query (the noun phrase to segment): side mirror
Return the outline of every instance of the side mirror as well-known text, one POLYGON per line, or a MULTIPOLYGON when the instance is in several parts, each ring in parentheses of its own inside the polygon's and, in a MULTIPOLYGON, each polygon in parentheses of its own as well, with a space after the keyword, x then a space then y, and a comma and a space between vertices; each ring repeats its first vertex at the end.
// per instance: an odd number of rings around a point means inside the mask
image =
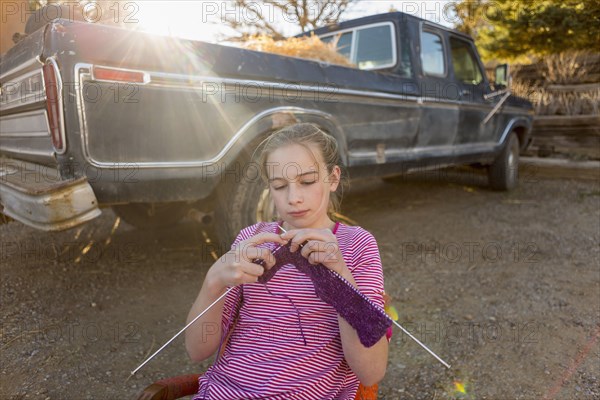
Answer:
POLYGON ((511 82, 510 71, 508 64, 500 64, 495 69, 495 80, 494 84, 495 90, 501 90, 509 87, 511 82))

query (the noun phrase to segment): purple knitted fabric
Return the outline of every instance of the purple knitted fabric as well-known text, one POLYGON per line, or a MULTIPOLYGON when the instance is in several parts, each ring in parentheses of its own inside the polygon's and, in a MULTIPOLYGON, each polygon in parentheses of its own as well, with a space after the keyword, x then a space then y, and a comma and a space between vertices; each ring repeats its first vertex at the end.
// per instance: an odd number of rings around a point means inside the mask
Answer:
POLYGON ((282 266, 289 263, 308 276, 312 280, 317 296, 330 305, 356 330, 361 343, 366 347, 370 347, 377 343, 386 333, 387 329, 392 325, 392 321, 382 309, 361 293, 342 277, 321 264, 313 265, 304 257, 300 254, 300 250, 290 253, 290 242, 275 252, 276 264, 259 278, 258 282, 264 284, 268 282, 282 266))

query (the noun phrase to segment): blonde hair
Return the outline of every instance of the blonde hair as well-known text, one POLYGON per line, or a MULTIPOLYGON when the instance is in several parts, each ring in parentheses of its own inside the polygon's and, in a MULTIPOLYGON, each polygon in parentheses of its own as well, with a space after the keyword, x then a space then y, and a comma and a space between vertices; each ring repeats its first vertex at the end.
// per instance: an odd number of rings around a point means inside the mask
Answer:
POLYGON ((273 133, 260 143, 256 149, 260 152, 257 161, 261 171, 261 177, 264 183, 268 184, 267 167, 266 163, 269 155, 274 151, 282 147, 295 144, 305 147, 317 163, 317 158, 308 144, 314 145, 319 151, 326 167, 328 176, 333 172, 333 168, 337 165, 341 170, 340 180, 336 191, 330 193, 329 203, 327 212, 329 217, 333 220, 337 219, 334 215, 340 212, 341 204, 344 190, 348 185, 349 181, 346 170, 341 161, 338 144, 335 138, 322 130, 317 126, 311 123, 298 123, 283 128, 273 133))

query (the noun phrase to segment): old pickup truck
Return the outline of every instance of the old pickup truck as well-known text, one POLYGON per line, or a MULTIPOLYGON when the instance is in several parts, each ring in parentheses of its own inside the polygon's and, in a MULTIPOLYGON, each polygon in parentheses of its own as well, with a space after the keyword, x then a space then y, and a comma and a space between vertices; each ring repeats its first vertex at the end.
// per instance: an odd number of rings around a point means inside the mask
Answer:
POLYGON ((533 113, 530 103, 511 94, 507 86, 505 66, 498 67, 496 83, 489 82, 471 37, 458 32, 403 13, 395 12, 357 19, 314 31, 323 41, 332 42, 356 67, 348 67, 203 42, 157 36, 116 27, 59 19, 51 21, 30 33, 0 59, 1 100, 0 193, 1 213, 30 226, 45 230, 63 230, 96 218, 104 207, 112 207, 124 220, 139 227, 159 227, 176 222, 192 209, 201 213, 216 213, 221 240, 229 244, 239 229, 262 219, 273 219, 273 206, 249 161, 256 144, 276 128, 295 121, 315 123, 336 138, 342 150, 342 161, 351 177, 387 177, 421 169, 467 164, 488 167, 491 188, 505 190, 517 185, 519 152, 529 144, 533 113))

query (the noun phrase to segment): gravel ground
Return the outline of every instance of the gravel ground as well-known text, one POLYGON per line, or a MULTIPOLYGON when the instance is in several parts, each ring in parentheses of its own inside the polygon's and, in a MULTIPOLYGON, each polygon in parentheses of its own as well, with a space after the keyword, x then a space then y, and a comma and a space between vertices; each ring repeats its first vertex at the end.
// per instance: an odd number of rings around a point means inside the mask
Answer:
MULTIPOLYGON (((525 178, 518 189, 509 193, 488 191, 479 175, 462 172, 387 181, 355 181, 343 204, 344 214, 375 235, 379 244, 385 272, 386 287, 400 313, 400 322, 453 366, 449 371, 397 329, 392 340, 387 374, 380 386, 380 399, 600 399, 599 337, 600 333, 600 183, 525 178)), ((229 245, 205 241, 215 235, 190 221, 161 232, 142 232, 120 223, 109 209, 97 220, 80 228, 58 233, 42 233, 14 222, 1 226, 0 399, 101 399, 134 398, 141 389, 160 378, 202 372, 209 364, 195 365, 187 358, 182 339, 176 341, 131 379, 128 373, 182 327, 190 306, 212 261, 211 248, 229 245)))

